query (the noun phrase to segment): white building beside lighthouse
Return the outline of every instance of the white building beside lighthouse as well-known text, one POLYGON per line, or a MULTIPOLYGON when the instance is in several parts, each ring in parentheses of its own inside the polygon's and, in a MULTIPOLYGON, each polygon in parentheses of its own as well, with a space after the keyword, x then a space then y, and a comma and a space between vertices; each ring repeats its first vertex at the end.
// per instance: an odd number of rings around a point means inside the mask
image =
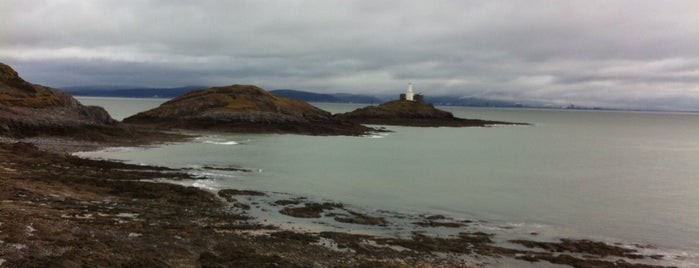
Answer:
POLYGON ((413 86, 412 83, 409 83, 407 88, 406 93, 400 94, 400 100, 406 101, 423 102, 424 102, 424 100, 423 95, 419 94, 415 94, 413 90, 413 86))

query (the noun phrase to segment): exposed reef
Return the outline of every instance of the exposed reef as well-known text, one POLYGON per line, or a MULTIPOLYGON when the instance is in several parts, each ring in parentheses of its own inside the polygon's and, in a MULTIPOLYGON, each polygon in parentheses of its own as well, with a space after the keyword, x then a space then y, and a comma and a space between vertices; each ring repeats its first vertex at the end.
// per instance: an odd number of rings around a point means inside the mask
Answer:
POLYGON ((431 104, 421 101, 394 100, 377 106, 369 106, 345 113, 335 115, 336 118, 363 124, 382 125, 396 125, 407 126, 430 127, 477 127, 497 125, 522 125, 522 123, 517 123, 497 121, 492 121, 476 119, 466 119, 454 117, 452 113, 442 110, 436 108, 431 104))
POLYGON ((169 101, 154 109, 140 113, 125 119, 125 123, 151 126, 161 129, 187 129, 255 133, 286 133, 316 135, 363 135, 373 130, 359 124, 333 117, 330 113, 315 107, 303 101, 276 96, 258 87, 251 85, 233 85, 192 91, 169 101))

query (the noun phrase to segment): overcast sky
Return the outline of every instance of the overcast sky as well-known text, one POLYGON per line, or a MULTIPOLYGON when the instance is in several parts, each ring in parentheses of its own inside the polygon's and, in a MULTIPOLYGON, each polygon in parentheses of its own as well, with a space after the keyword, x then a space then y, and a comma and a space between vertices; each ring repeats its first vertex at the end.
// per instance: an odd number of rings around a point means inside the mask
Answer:
POLYGON ((342 92, 390 94, 404 90, 408 82, 415 83, 415 90, 428 94, 455 94, 460 96, 610 107, 699 110, 699 1, 558 1, 408 1, 404 0, 388 1, 184 1, 162 0, 140 1, 57 1, 0 0, 0 61, 11 65, 28 81, 54 87, 85 85, 119 85, 161 87, 205 85, 255 84, 267 89, 291 88, 327 93, 342 92))

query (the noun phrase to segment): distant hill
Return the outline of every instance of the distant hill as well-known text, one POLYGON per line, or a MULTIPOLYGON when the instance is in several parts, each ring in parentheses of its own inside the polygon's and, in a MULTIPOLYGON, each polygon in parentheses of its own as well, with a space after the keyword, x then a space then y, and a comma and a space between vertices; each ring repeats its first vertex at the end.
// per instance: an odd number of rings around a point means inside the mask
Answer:
MULTIPOLYGON (((479 107, 545 107, 545 103, 525 102, 498 100, 484 98, 468 97, 457 95, 432 95, 428 94, 424 96, 424 101, 437 106, 456 106, 479 107)), ((393 95, 378 95, 377 97, 383 101, 381 102, 386 102, 398 99, 400 93, 404 92, 399 92, 393 95)))
POLYGON ((302 100, 308 102, 343 102, 342 100, 332 95, 328 94, 323 94, 310 92, 302 91, 287 89, 278 89, 276 90, 272 90, 269 92, 277 96, 296 99, 302 100))
POLYGON ((381 103, 382 101, 374 96, 357 94, 338 93, 334 94, 323 94, 297 90, 287 89, 276 89, 269 92, 278 96, 290 98, 297 99, 309 102, 320 102, 343 103, 381 103))
POLYGON ((75 96, 115 97, 146 98, 174 98, 192 90, 206 88, 206 86, 190 86, 170 88, 135 88, 121 87, 99 86, 80 86, 76 87, 67 87, 61 88, 66 92, 75 96))
MULTIPOLYGON (((144 98, 173 98, 184 94, 192 90, 206 88, 208 86, 190 86, 170 88, 145 88, 114 86, 77 86, 73 87, 66 87, 60 88, 64 91, 75 96, 115 97, 144 98)), ((309 102, 351 103, 382 103, 381 99, 368 95, 340 93, 332 94, 325 94, 289 89, 277 89, 269 92, 277 96, 297 99, 309 102)))
MULTIPOLYGON (((67 87, 61 88, 66 92, 75 96, 121 97, 140 98, 173 98, 184 94, 192 90, 205 88, 208 86, 190 86, 170 88, 149 88, 102 86, 80 86, 76 87, 67 87)), ((388 101, 398 99, 398 92, 394 95, 383 95, 377 96, 361 94, 336 93, 332 94, 315 93, 313 92, 289 89, 278 89, 269 91, 269 92, 277 96, 302 100, 308 102, 350 103, 378 104, 388 101)), ((425 101, 437 106, 459 106, 482 107, 551 107, 543 103, 522 103, 511 101, 497 100, 468 97, 464 97, 456 95, 425 95, 425 101)))
POLYGON ((425 96, 425 101, 432 104, 440 106, 459 106, 482 107, 522 107, 526 105, 520 103, 509 101, 487 99, 467 97, 453 96, 431 96, 427 95, 429 96, 425 96))

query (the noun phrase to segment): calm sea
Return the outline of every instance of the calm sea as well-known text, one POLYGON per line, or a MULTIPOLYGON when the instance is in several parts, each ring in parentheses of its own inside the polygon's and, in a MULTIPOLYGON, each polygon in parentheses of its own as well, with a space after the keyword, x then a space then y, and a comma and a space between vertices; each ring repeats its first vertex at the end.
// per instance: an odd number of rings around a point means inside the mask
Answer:
MULTIPOLYGON (((462 107, 443 107, 460 117, 532 123, 532 126, 508 126, 485 128, 434 128, 386 127, 394 132, 368 137, 317 137, 293 135, 264 135, 209 133, 195 141, 151 148, 114 148, 80 155, 126 160, 131 162, 179 167, 215 166, 233 166, 253 169, 259 172, 227 174, 217 173, 208 174, 212 179, 203 186, 211 188, 238 188, 278 192, 378 209, 417 213, 435 213, 531 227, 544 234, 547 228, 562 236, 577 236, 655 245, 659 248, 677 250, 694 261, 699 253, 699 114, 681 113, 468 108, 462 107)), ((78 98, 85 104, 103 106, 117 119, 157 106, 165 99, 78 98)), ((360 106, 344 104, 315 104, 321 108, 334 112, 348 111, 360 106)))

